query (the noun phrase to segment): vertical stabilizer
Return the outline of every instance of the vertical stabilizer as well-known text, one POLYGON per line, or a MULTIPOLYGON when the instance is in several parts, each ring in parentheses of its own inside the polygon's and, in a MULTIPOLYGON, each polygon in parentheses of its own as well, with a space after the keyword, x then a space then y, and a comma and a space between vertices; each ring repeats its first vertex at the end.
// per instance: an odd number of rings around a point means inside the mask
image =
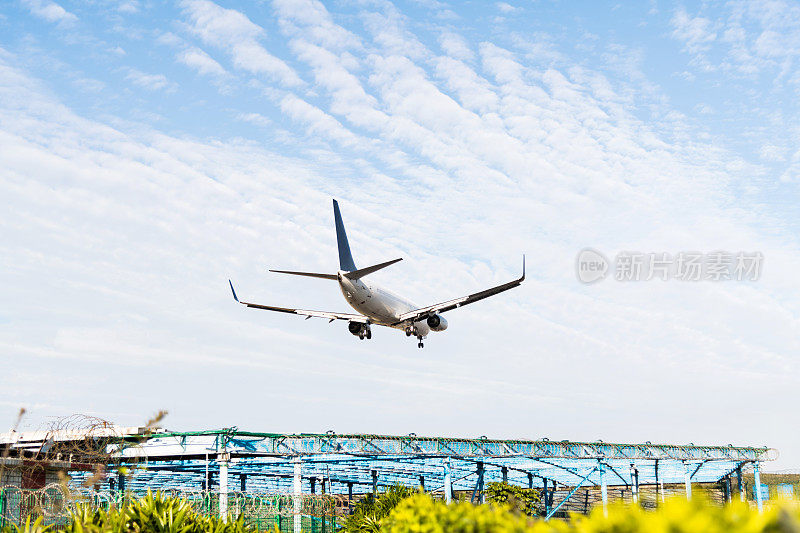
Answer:
POLYGON ((340 269, 346 271, 353 271, 357 270, 352 257, 347 237, 338 204, 338 203, 334 198, 333 202, 338 251, 339 255, 340 269))

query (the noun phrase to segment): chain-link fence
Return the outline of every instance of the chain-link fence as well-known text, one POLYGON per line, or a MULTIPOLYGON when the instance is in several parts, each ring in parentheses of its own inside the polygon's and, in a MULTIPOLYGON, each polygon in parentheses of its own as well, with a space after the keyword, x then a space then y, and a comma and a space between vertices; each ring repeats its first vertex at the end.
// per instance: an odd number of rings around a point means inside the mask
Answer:
MULTIPOLYGON (((297 496, 290 494, 261 494, 229 492, 227 505, 228 515, 234 517, 243 516, 246 523, 256 525, 261 531, 278 529, 283 532, 294 532, 295 515, 300 514, 303 533, 331 533, 336 530, 337 519, 347 508, 346 500, 339 496, 323 494, 306 494, 297 496)), ((79 504, 87 505, 93 509, 105 509, 123 504, 129 500, 143 495, 138 493, 114 491, 99 491, 83 488, 66 488, 59 484, 55 484, 34 490, 10 486, 0 487, 0 527, 11 523, 18 524, 24 523, 29 516, 33 519, 42 517, 44 523, 60 527, 68 522, 71 511, 79 504)), ((220 516, 220 493, 210 491, 191 491, 167 489, 159 491, 164 495, 178 497, 190 503, 197 512, 209 516, 220 516)))

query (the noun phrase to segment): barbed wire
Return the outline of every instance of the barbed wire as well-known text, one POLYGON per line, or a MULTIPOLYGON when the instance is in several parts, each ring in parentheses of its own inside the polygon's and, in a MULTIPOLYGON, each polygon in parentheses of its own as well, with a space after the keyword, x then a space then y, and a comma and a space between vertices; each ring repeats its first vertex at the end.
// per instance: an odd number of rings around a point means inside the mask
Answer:
MULTIPOLYGON (((2 505, 2 523, 23 523, 28 516, 42 516, 47 523, 65 523, 79 505, 95 510, 122 506, 133 499, 143 496, 145 492, 97 490, 84 486, 65 488, 64 484, 54 483, 40 489, 24 489, 14 485, 0 487, 0 501, 2 505)), ((243 515, 246 521, 293 517, 297 514, 315 518, 338 517, 346 514, 348 506, 346 497, 340 495, 320 494, 264 494, 232 491, 228 493, 228 514, 234 516, 243 515)), ((164 496, 181 498, 189 503, 196 512, 207 515, 219 515, 219 491, 170 489, 158 490, 164 496)))

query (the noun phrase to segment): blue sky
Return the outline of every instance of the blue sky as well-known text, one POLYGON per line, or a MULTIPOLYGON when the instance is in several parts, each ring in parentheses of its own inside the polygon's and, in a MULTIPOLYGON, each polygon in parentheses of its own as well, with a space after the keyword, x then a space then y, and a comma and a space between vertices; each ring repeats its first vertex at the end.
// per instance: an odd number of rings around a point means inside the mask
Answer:
POLYGON ((798 237, 800 7, 790 2, 663 3, 539 2, 343 2, 79 1, 21 0, 0 5, 0 299, 0 348, 10 365, 0 380, 0 406, 8 421, 21 404, 30 408, 29 426, 44 424, 50 416, 83 412, 134 425, 159 408, 170 409, 169 427, 186 429, 230 426, 269 431, 346 431, 770 445, 782 451, 776 468, 800 465, 800 432, 793 425, 798 377, 798 237), (425 306, 518 276, 520 254, 527 252, 529 278, 521 289, 450 314, 448 332, 430 335, 424 352, 396 331, 378 331, 371 342, 358 342, 340 325, 242 309, 230 301, 226 279, 232 276, 247 299, 312 309, 347 311, 335 284, 269 275, 266 268, 330 271, 337 264, 330 198, 339 198, 357 264, 370 264, 401 256, 406 260, 373 278, 425 306), (587 245, 606 252, 760 251, 766 262, 758 282, 662 282, 580 284, 575 277, 574 258, 587 245))

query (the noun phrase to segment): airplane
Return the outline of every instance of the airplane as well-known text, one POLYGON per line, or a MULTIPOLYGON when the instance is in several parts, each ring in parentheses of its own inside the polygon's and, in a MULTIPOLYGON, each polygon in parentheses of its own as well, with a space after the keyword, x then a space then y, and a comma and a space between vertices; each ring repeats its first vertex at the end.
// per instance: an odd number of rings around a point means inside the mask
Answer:
POLYGON ((340 269, 334 274, 280 270, 269 270, 271 272, 324 279, 337 281, 347 302, 359 314, 305 310, 272 306, 240 301, 230 280, 229 284, 235 301, 248 307, 304 316, 308 319, 313 317, 326 318, 331 322, 338 320, 348 321, 348 331, 362 340, 372 338, 371 326, 375 325, 404 330, 407 336, 416 336, 419 349, 424 347, 423 341, 430 331, 440 332, 447 329, 449 322, 440 314, 470 304, 519 286, 525 280, 525 258, 523 254, 522 274, 520 278, 476 293, 421 308, 383 288, 362 280, 367 275, 399 262, 402 258, 395 259, 359 269, 354 263, 338 203, 334 198, 333 205, 340 269))

